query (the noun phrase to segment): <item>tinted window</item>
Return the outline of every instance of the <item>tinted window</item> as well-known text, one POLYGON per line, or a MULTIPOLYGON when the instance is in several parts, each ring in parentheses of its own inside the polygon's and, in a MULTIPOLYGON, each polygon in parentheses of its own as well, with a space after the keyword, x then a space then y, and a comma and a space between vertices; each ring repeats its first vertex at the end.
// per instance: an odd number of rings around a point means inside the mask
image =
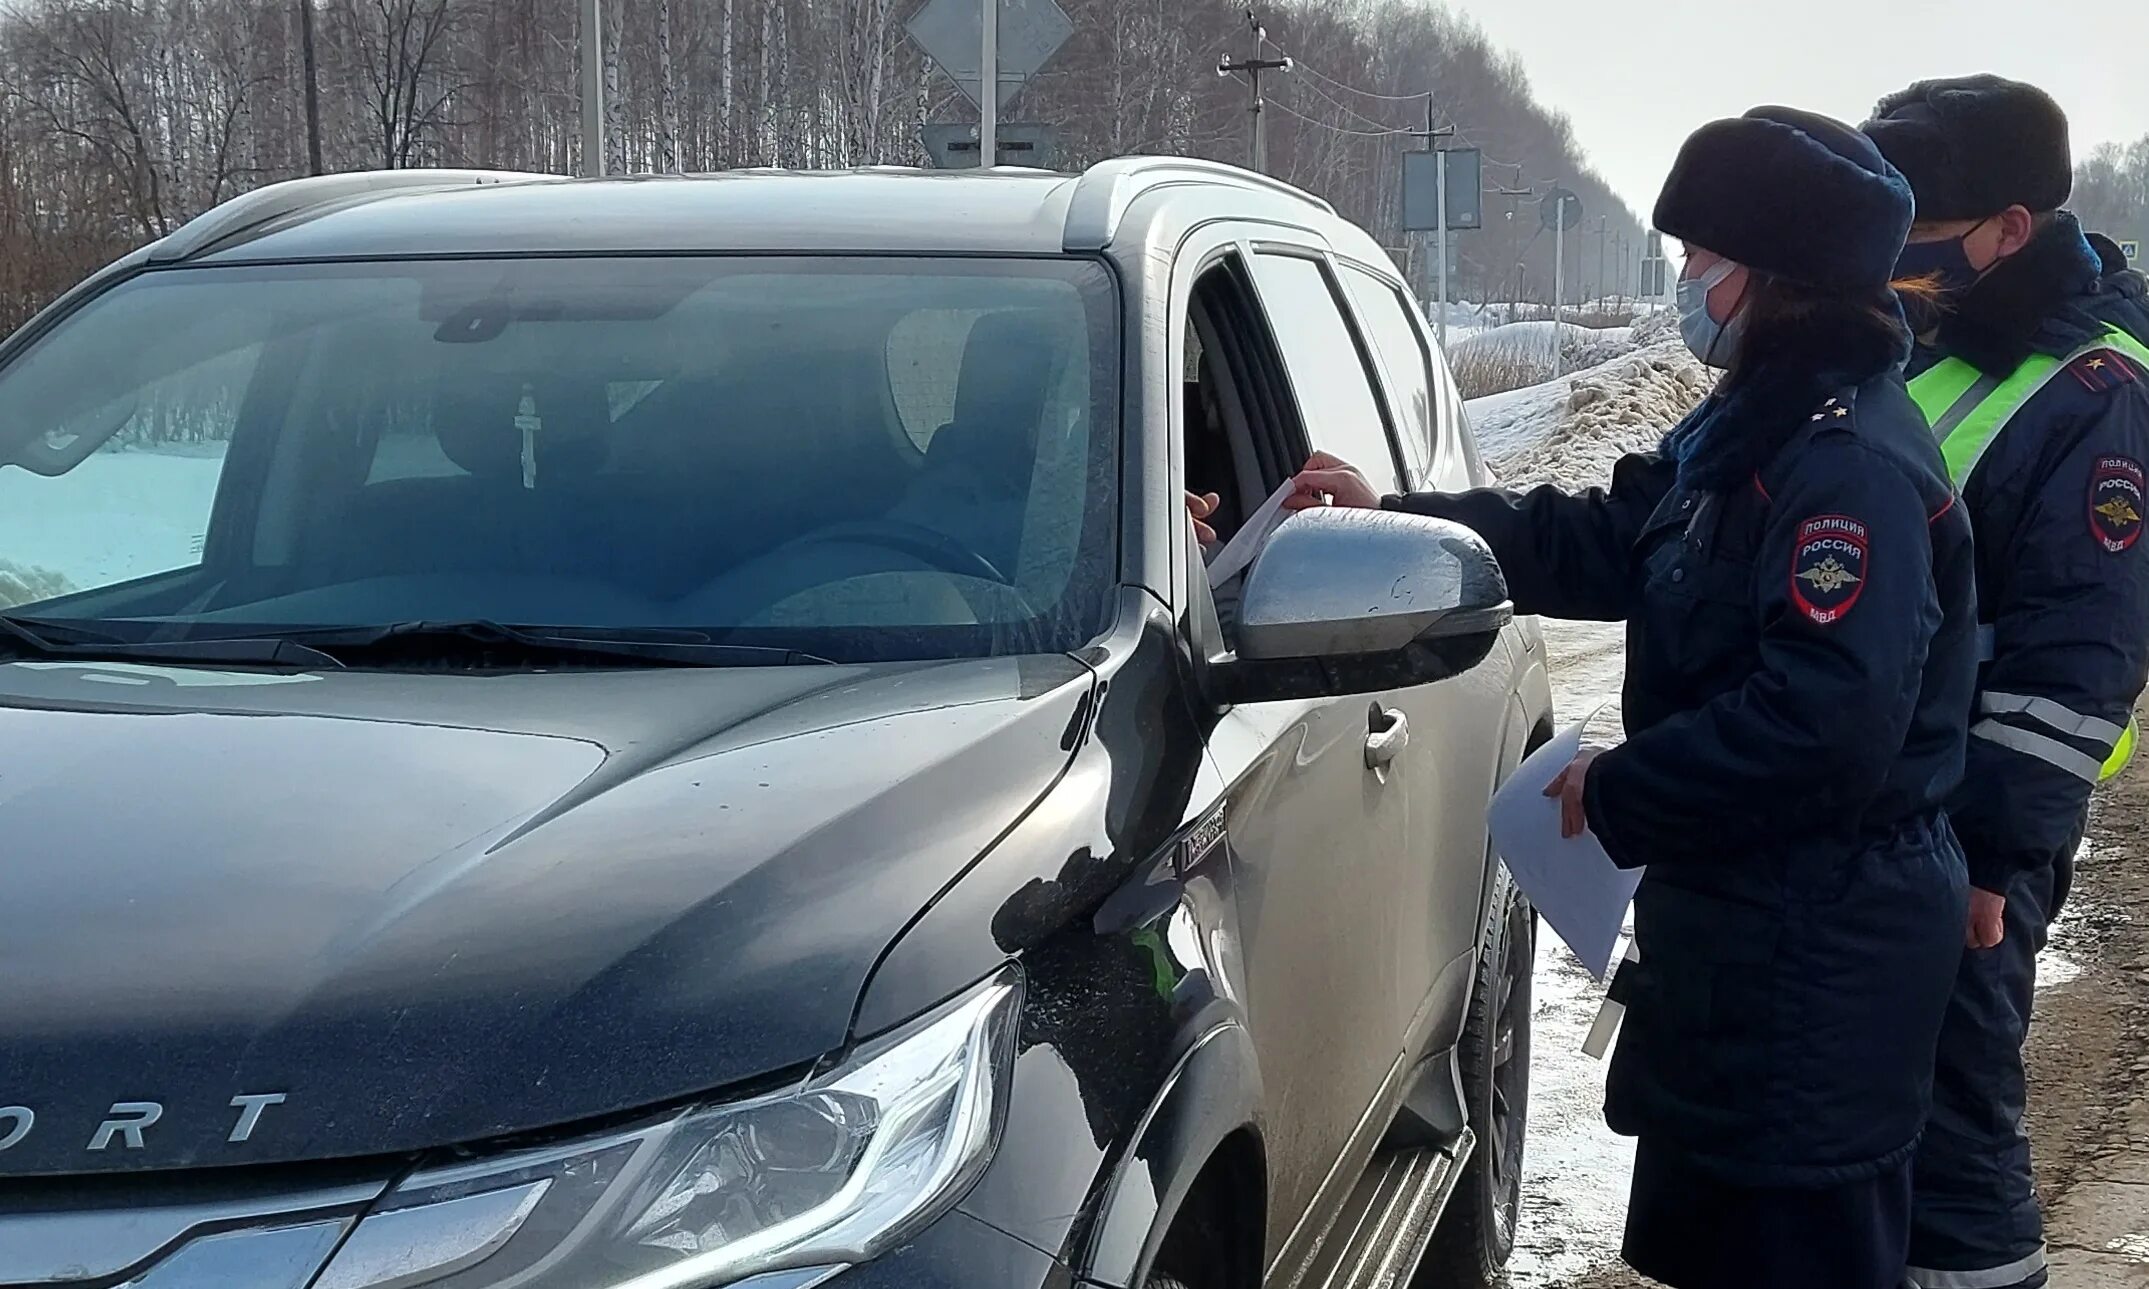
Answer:
POLYGON ((1355 342, 1342 315, 1325 270, 1315 260, 1266 254, 1257 256, 1257 278, 1268 319, 1275 332, 1312 445, 1344 459, 1363 470, 1376 487, 1393 490, 1401 486, 1382 413, 1355 342))
POLYGON ((723 642, 782 646, 842 660, 954 657, 1077 649, 1100 629, 1116 574, 1116 313, 1110 277, 1095 264, 850 258, 747 259, 619 257, 191 269, 145 274, 88 303, 0 374, 0 566, 24 615, 175 638, 480 617, 522 626, 689 630, 723 642))
POLYGON ((1391 396, 1390 405, 1413 485, 1423 483, 1431 473, 1438 433, 1438 415, 1430 385, 1429 354, 1419 330, 1406 312, 1410 307, 1398 291, 1368 273, 1345 266, 1341 275, 1381 360, 1391 396))

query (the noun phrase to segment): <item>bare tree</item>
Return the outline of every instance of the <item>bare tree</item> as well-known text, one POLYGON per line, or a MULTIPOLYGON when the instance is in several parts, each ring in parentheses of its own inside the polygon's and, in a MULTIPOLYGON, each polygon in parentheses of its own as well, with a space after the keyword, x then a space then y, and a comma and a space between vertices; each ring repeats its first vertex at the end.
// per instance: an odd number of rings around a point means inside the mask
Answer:
MULTIPOLYGON (((574 0, 315 0, 315 77, 308 78, 302 0, 39 0, 0 15, 0 323, 15 320, 103 261, 251 185, 311 171, 308 115, 317 119, 322 170, 448 163, 566 172, 579 165, 578 7, 574 0), (310 79, 318 111, 305 110, 310 79)), ((1319 193, 1397 247, 1399 157, 1423 123, 1423 93, 1485 158, 1488 183, 1532 194, 1488 197, 1486 231, 1458 234, 1464 291, 1540 295, 1551 279, 1551 238, 1536 238, 1536 197, 1557 180, 1638 249, 1641 225, 1588 170, 1565 122, 1533 101, 1521 68, 1468 24, 1415 0, 1273 0, 1263 8, 1273 40, 1300 68, 1273 86, 1272 168, 1319 193)), ((615 171, 921 163, 920 124, 972 118, 968 100, 910 44, 902 25, 924 0, 708 0, 695 6, 608 0, 603 81, 615 171)), ((1219 54, 1244 49, 1242 0, 1065 0, 1076 34, 1016 102, 1014 114, 1055 128, 1067 167, 1133 151, 1244 159, 1247 154, 1245 87, 1213 75, 1219 54)), ((2079 207, 2114 231, 2149 234, 2149 143, 2086 158, 2079 207)))
POLYGON ((340 11, 351 56, 365 86, 365 103, 378 138, 378 164, 385 168, 409 167, 422 137, 441 123, 444 110, 460 85, 445 75, 455 15, 449 0, 351 0, 340 11))

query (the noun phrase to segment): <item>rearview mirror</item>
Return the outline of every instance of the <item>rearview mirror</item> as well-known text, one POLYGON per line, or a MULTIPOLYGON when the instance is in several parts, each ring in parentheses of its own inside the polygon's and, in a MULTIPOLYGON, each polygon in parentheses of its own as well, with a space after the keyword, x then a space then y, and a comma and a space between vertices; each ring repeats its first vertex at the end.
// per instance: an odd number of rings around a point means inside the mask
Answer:
POLYGON ((1468 671, 1486 659, 1514 612, 1504 576, 1484 539, 1461 524, 1402 513, 1319 507, 1293 515, 1271 535, 1247 574, 1238 617, 1236 656, 1217 666, 1224 699, 1235 702, 1335 697, 1434 683, 1468 671))

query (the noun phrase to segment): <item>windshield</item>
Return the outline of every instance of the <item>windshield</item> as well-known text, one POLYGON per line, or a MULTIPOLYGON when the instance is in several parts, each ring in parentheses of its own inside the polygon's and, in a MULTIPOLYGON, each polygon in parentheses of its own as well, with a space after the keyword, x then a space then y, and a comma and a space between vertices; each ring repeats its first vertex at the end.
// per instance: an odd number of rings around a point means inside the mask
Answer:
POLYGON ((419 622, 484 622, 777 647, 844 661, 982 656, 1077 649, 1100 630, 1115 572, 1116 321, 1110 276, 1094 262, 879 258, 588 257, 180 269, 146 273, 89 302, 0 374, 0 611, 25 622, 95 628, 117 639, 169 641, 419 622))

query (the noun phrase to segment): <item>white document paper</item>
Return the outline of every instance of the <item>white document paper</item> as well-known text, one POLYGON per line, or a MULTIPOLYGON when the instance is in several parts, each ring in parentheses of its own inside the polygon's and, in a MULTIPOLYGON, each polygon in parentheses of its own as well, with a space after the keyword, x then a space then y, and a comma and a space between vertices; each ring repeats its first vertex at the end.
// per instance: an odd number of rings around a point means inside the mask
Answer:
POLYGON ((1267 538, 1288 516, 1282 505, 1295 490, 1295 481, 1286 481, 1254 513, 1233 537, 1208 557, 1207 566, 1212 587, 1219 586, 1244 569, 1254 560, 1267 538))
POLYGON ((1493 798, 1487 814, 1492 843, 1518 885, 1548 924, 1597 980, 1605 979, 1642 871, 1616 868, 1595 837, 1587 832, 1573 839, 1560 836, 1560 801, 1544 796, 1545 789, 1575 757, 1591 715, 1566 729, 1526 759, 1493 798))

